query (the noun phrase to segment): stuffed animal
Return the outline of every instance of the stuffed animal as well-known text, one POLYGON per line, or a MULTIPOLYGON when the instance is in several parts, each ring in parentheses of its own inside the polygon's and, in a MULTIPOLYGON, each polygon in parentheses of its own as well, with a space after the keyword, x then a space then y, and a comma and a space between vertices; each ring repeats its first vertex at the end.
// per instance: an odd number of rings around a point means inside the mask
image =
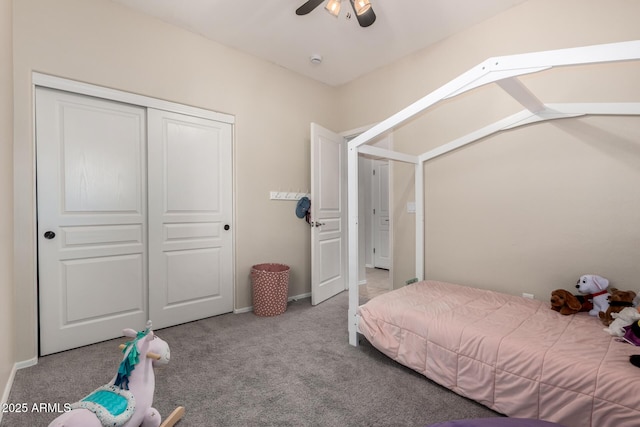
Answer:
POLYGON ((632 303, 633 306, 636 307, 640 306, 640 294, 636 293, 637 294, 632 303))
MULTIPOLYGON (((628 343, 636 346, 640 346, 640 307, 626 307, 618 313, 613 313, 612 316, 614 320, 610 326, 604 330, 612 334, 612 335, 622 336, 622 339, 628 343), (620 326, 622 335, 618 335, 621 334, 617 327, 620 326), (617 322, 620 320, 622 321, 618 326, 617 322)), ((640 368, 640 354, 632 354, 629 359, 631 364, 639 368, 640 368)), ((634 304, 636 301, 634 298, 634 304)))
POLYGON ((623 327, 624 333, 622 340, 626 342, 635 346, 640 346, 640 321, 633 321, 631 324, 623 327))
POLYGON ((166 342, 156 336, 151 329, 151 322, 149 321, 145 330, 138 332, 132 329, 123 329, 124 335, 134 339, 121 346, 124 356, 117 373, 109 383, 97 389, 78 402, 71 404, 71 410, 62 414, 50 423, 48 427, 98 427, 107 426, 138 427, 142 425, 146 427, 171 427, 184 415, 184 407, 179 407, 161 424, 160 414, 152 406, 155 385, 154 366, 169 363, 170 351, 166 342))
POLYGON ((606 312, 608 305, 608 299, 607 301, 608 294, 606 290, 609 284, 607 279, 597 275, 582 275, 575 286, 579 291, 579 292, 586 295, 591 293, 593 300, 593 308, 588 312, 592 316, 597 316, 600 311, 606 312))
POLYGON ((611 314, 613 320, 608 326, 608 328, 604 328, 604 331, 608 332, 611 335, 620 337, 624 336, 626 331, 624 327, 628 326, 637 321, 640 320, 640 313, 638 309, 634 307, 626 307, 619 312, 615 312, 611 314))
POLYGON ((600 311, 598 315, 604 326, 609 326, 613 320, 612 313, 617 313, 628 307, 633 307, 633 302, 636 296, 636 293, 632 291, 622 291, 613 287, 609 289, 608 301, 609 305, 606 312, 600 311))
POLYGON ((552 292, 550 299, 551 308, 561 314, 565 315, 574 314, 581 311, 589 311, 593 306, 586 296, 580 295, 575 295, 563 289, 557 289, 552 292))

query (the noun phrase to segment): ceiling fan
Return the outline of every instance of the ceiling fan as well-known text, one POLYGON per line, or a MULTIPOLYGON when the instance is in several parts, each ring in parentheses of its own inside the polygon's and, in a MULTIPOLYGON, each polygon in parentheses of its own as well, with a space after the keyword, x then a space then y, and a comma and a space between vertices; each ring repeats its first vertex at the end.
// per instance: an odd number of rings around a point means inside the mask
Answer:
MULTIPOLYGON (((369 0, 348 0, 352 7, 356 15, 358 22, 361 27, 367 27, 373 24, 376 20, 376 16, 370 3, 369 0)), ((296 15, 305 15, 309 13, 325 1, 326 0, 308 0, 296 10, 296 15)), ((341 0, 329 0, 325 6, 325 9, 331 14, 336 17, 339 15, 341 3, 341 0)))

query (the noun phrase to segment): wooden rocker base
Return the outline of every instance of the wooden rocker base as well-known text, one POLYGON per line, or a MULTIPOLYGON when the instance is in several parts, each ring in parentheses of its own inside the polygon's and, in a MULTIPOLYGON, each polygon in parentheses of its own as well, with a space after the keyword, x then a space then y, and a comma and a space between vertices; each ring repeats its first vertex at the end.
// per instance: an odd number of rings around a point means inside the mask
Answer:
POLYGON ((161 427, 172 427, 181 419, 185 412, 185 408, 183 406, 179 406, 164 420, 160 426, 161 427))

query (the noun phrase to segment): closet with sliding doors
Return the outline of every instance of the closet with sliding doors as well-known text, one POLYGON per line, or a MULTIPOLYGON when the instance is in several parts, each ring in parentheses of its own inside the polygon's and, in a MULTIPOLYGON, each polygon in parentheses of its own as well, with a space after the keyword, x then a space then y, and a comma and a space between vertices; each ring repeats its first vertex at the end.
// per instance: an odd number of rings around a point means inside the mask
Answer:
POLYGON ((232 116, 38 74, 35 80, 35 131, 36 151, 38 274, 40 356, 121 336, 122 328, 143 328, 149 318, 156 329, 233 311, 232 164, 232 116))

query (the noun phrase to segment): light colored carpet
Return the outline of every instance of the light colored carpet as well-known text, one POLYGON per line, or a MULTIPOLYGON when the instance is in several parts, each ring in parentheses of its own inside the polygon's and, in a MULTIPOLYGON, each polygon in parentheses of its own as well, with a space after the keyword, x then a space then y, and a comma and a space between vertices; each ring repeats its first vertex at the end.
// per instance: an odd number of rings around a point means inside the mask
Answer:
MULTIPOLYGON (((444 389, 411 370, 399 365, 380 353, 365 341, 358 348, 348 345, 347 322, 348 294, 344 292, 313 308, 308 298, 290 303, 286 312, 276 317, 261 318, 251 313, 223 315, 158 331, 158 335, 171 345, 172 361, 156 371, 155 406, 164 417, 180 404, 186 408, 186 415, 175 427, 234 426, 421 426, 445 420, 497 416, 493 411, 444 389)), ((111 379, 117 370, 121 355, 117 347, 122 340, 114 340, 40 358, 38 365, 18 371, 8 403, 65 403, 77 401, 111 379)), ((29 412, 25 413, 5 413, 0 427, 23 427, 46 426, 57 414, 29 412)), ((131 325, 141 330, 144 325, 131 325)))

